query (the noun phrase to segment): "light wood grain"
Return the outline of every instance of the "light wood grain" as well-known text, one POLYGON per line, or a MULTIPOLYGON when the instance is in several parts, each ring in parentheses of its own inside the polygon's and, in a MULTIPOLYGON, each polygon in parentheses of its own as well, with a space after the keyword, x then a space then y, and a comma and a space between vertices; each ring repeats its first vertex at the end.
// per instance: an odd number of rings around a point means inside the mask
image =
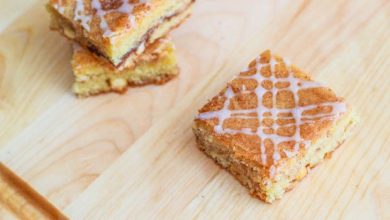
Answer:
POLYGON ((351 1, 270 1, 246 0, 239 4, 234 0, 199 1, 196 6, 194 16, 173 35, 182 71, 180 78, 164 86, 132 89, 125 96, 109 95, 83 100, 76 100, 68 89, 71 82, 68 43, 56 34, 47 32, 47 18, 42 19, 45 13, 39 4, 35 6, 0 36, 0 49, 3 59, 0 70, 2 81, 0 92, 2 98, 0 108, 2 113, 0 143, 8 143, 0 150, 0 159, 18 173, 51 201, 75 219, 89 218, 118 219, 127 217, 238 218, 262 217, 308 219, 317 218, 388 218, 390 209, 389 148, 390 95, 389 91, 390 79, 388 75, 390 50, 390 10, 388 1, 351 1), (356 135, 335 154, 334 158, 319 168, 281 201, 272 206, 266 205, 250 197, 244 188, 196 149, 191 129, 192 118, 198 108, 220 89, 230 77, 236 73, 252 58, 266 48, 270 48, 313 74, 314 78, 329 85, 356 107, 363 119, 356 135))
POLYGON ((13 137, 26 127, 39 115, 43 112, 62 96, 68 92, 72 81, 70 66, 69 62, 71 49, 64 39, 55 33, 49 32, 48 26, 49 22, 48 16, 42 3, 38 3, 24 15, 24 18, 20 18, 0 35, 0 41, 0 146, 4 146, 13 137))
POLYGON ((0 13, 1 17, 0 22, 0 32, 9 25, 22 14, 29 8, 30 8, 32 4, 39 1, 43 3, 45 1, 41 0, 25 0, 21 1, 9 0, 0 0, 0 13))
MULTIPOLYGON (((219 67, 228 55, 225 51, 240 45, 239 38, 224 39, 224 49, 217 44, 222 37, 230 32, 237 32, 243 22, 239 21, 234 25, 225 27, 221 32, 211 37, 207 36, 211 29, 200 31, 208 22, 207 18, 203 18, 201 23, 191 23, 192 19, 173 35, 182 73, 178 80, 173 81, 164 86, 156 87, 151 86, 129 90, 126 96, 110 95, 84 100, 76 100, 69 90, 69 86, 71 78, 70 70, 55 72, 46 69, 46 63, 34 68, 29 67, 29 72, 25 72, 26 67, 21 68, 20 74, 38 78, 35 82, 42 86, 33 85, 30 81, 23 81, 30 86, 40 89, 41 94, 31 97, 38 99, 47 98, 41 93, 47 93, 48 98, 56 99, 57 103, 52 105, 50 109, 40 116, 32 125, 5 147, 2 159, 40 191, 60 207, 66 206, 75 197, 107 167, 157 120, 182 99, 194 84, 198 82, 215 67, 219 67), (50 77, 42 76, 42 71, 47 71, 50 77), (62 73, 67 80, 57 78, 62 73), (53 122, 61 119, 60 126, 53 122), (192 41, 191 45, 187 44, 187 40, 192 41), (198 46, 204 48, 199 52, 198 46), (26 155, 34 155, 33 159, 26 155), (62 85, 54 84, 56 81, 62 85), (19 155, 16 160, 15 154, 19 155)), ((47 46, 41 48, 40 54, 54 56, 53 47, 58 47, 65 51, 62 55, 69 56, 69 51, 63 49, 69 45, 64 39, 54 42, 46 42, 47 46)), ((39 4, 20 20, 27 20, 33 24, 32 30, 41 28, 40 22, 31 21, 31 12, 42 13, 39 4)), ((66 62, 70 59, 63 58, 56 60, 47 60, 53 65, 60 65, 64 68, 70 68, 66 62)), ((30 98, 31 91, 27 89, 18 93, 21 97, 30 98)), ((229 15, 214 20, 215 27, 229 15)), ((4 74, 14 80, 10 71, 4 74)), ((36 100, 38 108, 42 108, 40 104, 47 105, 36 100)), ((16 127, 11 120, 7 123, 11 127, 16 127)), ((24 113, 17 113, 15 119, 19 114, 32 119, 24 113)), ((15 111, 14 107, 10 108, 9 112, 15 111)), ((12 93, 7 91, 10 97, 12 93)))
POLYGON ((23 181, 10 170, 0 163, 0 189, 1 219, 29 219, 33 220, 56 219, 60 220, 63 219, 68 219, 63 215, 58 210, 45 200, 42 196, 38 194, 23 181))
POLYGON ((343 86, 338 89, 350 102, 354 104, 362 116, 364 124, 359 127, 358 133, 335 154, 334 159, 323 165, 281 201, 271 206, 262 203, 248 196, 246 190, 242 187, 229 175, 220 169, 197 151, 191 132, 191 114, 208 97, 215 93, 215 88, 207 86, 226 79, 229 68, 219 71, 215 78, 210 77, 188 96, 187 100, 177 107, 162 121, 154 126, 102 175, 74 202, 65 211, 71 216, 92 219, 97 217, 123 219, 132 217, 147 218, 164 217, 168 219, 177 216, 184 218, 216 218, 220 219, 253 218, 275 218, 286 219, 291 218, 324 219, 343 218, 354 219, 361 218, 368 219, 381 218, 385 219, 389 214, 388 204, 389 176, 388 172, 390 151, 387 147, 390 143, 388 136, 390 115, 390 97, 388 93, 389 78, 386 71, 389 67, 388 57, 390 48, 389 31, 386 21, 389 17, 384 13, 375 16, 366 24, 362 31, 356 33, 345 47, 334 53, 317 78, 323 77, 328 84, 343 86), (168 122, 182 120, 180 126, 168 122), (374 33, 377 38, 368 38, 374 33), (366 58, 369 53, 372 59, 366 58), (141 166, 146 163, 150 166, 141 166))

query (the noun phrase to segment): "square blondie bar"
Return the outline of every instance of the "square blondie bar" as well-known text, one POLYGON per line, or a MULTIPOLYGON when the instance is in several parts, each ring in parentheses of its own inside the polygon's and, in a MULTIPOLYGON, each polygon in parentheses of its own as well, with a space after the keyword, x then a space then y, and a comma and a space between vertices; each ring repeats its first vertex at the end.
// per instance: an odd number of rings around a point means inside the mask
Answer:
POLYGON ((83 47, 107 59, 116 67, 125 66, 129 56, 135 56, 141 53, 147 45, 164 36, 171 30, 176 27, 190 15, 194 0, 50 0, 46 7, 52 16, 51 28, 60 32, 68 38, 76 41, 83 47))
POLYGON ((75 44, 72 61, 72 66, 75 77, 75 81, 73 85, 73 91, 80 97, 85 97, 102 93, 111 92, 123 93, 130 86, 140 86, 148 84, 162 84, 177 76, 179 72, 175 55, 173 43, 169 40, 164 38, 156 41, 148 46, 141 55, 137 56, 137 59, 123 69, 119 69, 113 66, 110 62, 75 44))
POLYGON ((200 149, 235 176, 238 180, 250 190, 251 194, 269 203, 281 198, 283 194, 293 188, 295 184, 305 176, 309 170, 325 159, 339 146, 343 143, 358 119, 356 115, 348 105, 329 88, 311 80, 309 76, 277 55, 273 55, 270 51, 266 51, 257 58, 243 71, 229 83, 227 87, 200 109, 194 123, 193 129, 200 149))

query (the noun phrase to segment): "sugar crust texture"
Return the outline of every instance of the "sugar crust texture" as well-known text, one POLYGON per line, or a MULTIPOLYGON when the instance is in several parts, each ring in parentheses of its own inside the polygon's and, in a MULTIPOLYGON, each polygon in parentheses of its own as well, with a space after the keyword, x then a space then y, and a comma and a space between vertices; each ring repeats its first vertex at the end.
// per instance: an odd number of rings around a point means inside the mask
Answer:
POLYGON ((201 108, 194 121, 193 130, 200 149, 239 180, 243 185, 247 187, 252 195, 266 202, 270 203, 282 197, 284 193, 290 190, 315 166, 326 158, 330 157, 331 153, 344 142, 353 127, 359 120, 353 110, 339 97, 330 89, 314 81, 298 68, 274 53, 266 51, 254 60, 217 95, 201 108))
POLYGON ((138 56, 131 64, 122 69, 118 69, 106 60, 75 44, 72 59, 72 66, 75 79, 73 86, 73 91, 80 97, 86 97, 103 93, 112 92, 122 93, 126 91, 128 87, 141 86, 149 84, 154 84, 161 85, 176 77, 179 72, 175 55, 173 43, 168 39, 164 38, 156 41, 148 46, 142 54, 138 56))
POLYGON ((87 48, 100 56, 104 57, 117 67, 125 65, 125 60, 136 53, 142 48, 160 38, 165 36, 173 29, 181 24, 191 13, 194 0, 92 0, 50 0, 46 6, 52 18, 51 23, 51 28, 60 32, 66 37, 79 43, 82 47, 87 48))

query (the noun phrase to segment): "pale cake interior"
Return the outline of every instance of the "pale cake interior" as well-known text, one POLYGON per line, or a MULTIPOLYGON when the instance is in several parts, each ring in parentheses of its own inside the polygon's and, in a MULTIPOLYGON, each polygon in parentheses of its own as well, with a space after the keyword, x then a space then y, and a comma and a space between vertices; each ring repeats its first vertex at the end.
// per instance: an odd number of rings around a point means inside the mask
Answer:
POLYGON ((78 96, 83 97, 112 91, 117 92, 124 92, 128 86, 139 86, 149 84, 163 84, 178 75, 178 69, 173 44, 169 40, 161 39, 147 48, 143 54, 139 55, 135 63, 128 67, 120 70, 116 68, 109 62, 96 56, 92 53, 80 47, 75 47, 72 61, 72 65, 75 77, 75 82, 73 86, 73 90, 78 96))
MULTIPOLYGON (((161 24, 158 28, 153 31, 149 39, 146 43, 147 45, 153 43, 157 40, 166 35, 172 28, 177 26, 180 25, 183 20, 191 15, 192 11, 192 7, 190 7, 170 20, 161 24)), ((128 66, 131 61, 131 59, 126 59, 126 61, 122 63, 119 67, 124 66, 128 66)), ((133 54, 129 54, 129 57, 135 57, 139 54, 135 53, 131 53, 133 54)), ((125 46, 122 48, 126 48, 125 46)))
POLYGON ((267 50, 257 58, 244 70, 229 83, 227 87, 200 109, 199 114, 195 120, 194 130, 200 149, 222 166, 230 171, 241 183, 249 188, 252 194, 267 202, 273 202, 294 186, 296 182, 304 177, 310 169, 320 162, 344 141, 350 130, 357 121, 357 117, 345 103, 343 99, 336 96, 332 90, 314 81, 296 67, 277 55, 273 55, 267 50))
MULTIPOLYGON (((129 52, 129 48, 138 48, 140 44, 145 44, 152 43, 157 39, 168 34, 171 29, 176 27, 180 25, 185 19, 191 15, 192 11, 192 5, 184 5, 182 9, 177 9, 181 12, 166 21, 162 23, 157 23, 154 29, 150 33, 150 35, 146 42, 144 41, 143 36, 148 30, 147 26, 141 26, 134 31, 130 34, 124 35, 114 39, 120 46, 112 47, 109 52, 109 56, 114 58, 112 60, 115 65, 120 63, 125 55, 129 52)), ((144 23, 152 22, 153 19, 158 19, 158 16, 151 15, 151 17, 146 17, 144 23)))

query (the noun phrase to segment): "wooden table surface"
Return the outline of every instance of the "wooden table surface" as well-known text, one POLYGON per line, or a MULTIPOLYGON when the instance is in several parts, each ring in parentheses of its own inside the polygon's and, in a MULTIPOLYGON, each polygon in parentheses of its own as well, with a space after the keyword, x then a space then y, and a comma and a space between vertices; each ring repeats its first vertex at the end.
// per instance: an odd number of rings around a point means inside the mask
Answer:
MULTIPOLYGON (((57 34, 48 30, 49 19, 42 0, 15 1, 11 0, 0 0, 0 161, 11 169, 71 219, 171 219, 175 217, 181 219, 274 219, 390 219, 390 0, 298 0, 294 1, 248 0, 198 0, 192 17, 179 29, 172 33, 181 69, 181 77, 163 86, 153 86, 131 89, 124 95, 109 94, 87 99, 76 99, 71 92, 72 75, 69 62, 71 54, 70 43, 57 34), (332 159, 322 164, 281 200, 271 205, 265 204, 249 196, 246 190, 226 172, 197 150, 191 129, 192 121, 197 109, 222 88, 228 80, 264 49, 269 49, 289 59, 316 79, 328 85, 355 107, 362 120, 355 133, 334 155, 332 159)), ((11 217, 2 204, 12 203, 8 200, 0 201, 0 216, 11 217)), ((16 213, 26 211, 22 203, 16 213)))

